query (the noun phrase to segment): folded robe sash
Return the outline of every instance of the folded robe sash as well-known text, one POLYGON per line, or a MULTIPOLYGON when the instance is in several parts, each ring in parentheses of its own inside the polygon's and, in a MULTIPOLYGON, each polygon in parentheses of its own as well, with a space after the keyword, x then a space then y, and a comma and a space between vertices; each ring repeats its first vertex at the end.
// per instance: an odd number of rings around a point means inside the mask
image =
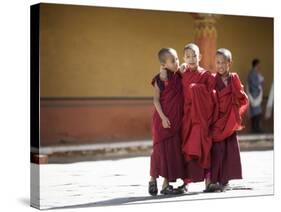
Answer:
MULTIPOLYGON (((243 128, 241 124, 242 122, 242 115, 246 112, 249 103, 248 98, 245 92, 244 93, 244 88, 237 74, 235 73, 230 73, 230 77, 228 85, 221 90, 216 90, 217 96, 217 103, 218 107, 216 107, 218 116, 216 118, 212 127, 213 142, 218 142, 222 141, 233 134, 234 132, 243 128)), ((216 77, 216 81, 222 80, 220 76, 217 73, 216 77)))
POLYGON ((183 75, 183 80, 182 80, 184 92, 184 108, 183 127, 182 131, 183 139, 183 143, 182 148, 186 161, 194 160, 198 160, 199 165, 203 168, 210 168, 210 152, 212 144, 212 139, 210 131, 210 127, 213 121, 213 114, 215 106, 214 94, 214 89, 215 81, 214 76, 209 72, 204 70, 199 72, 199 71, 194 72, 194 71, 187 70, 183 75))

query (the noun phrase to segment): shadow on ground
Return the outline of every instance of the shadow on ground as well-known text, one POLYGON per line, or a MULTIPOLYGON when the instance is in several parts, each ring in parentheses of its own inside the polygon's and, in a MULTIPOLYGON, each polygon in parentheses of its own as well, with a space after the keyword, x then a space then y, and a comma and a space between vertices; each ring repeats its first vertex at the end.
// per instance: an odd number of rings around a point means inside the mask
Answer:
MULTIPOLYGON (((161 195, 153 197, 154 196, 148 196, 132 197, 128 197, 116 198, 103 201, 96 202, 84 204, 75 205, 71 206, 66 206, 50 208, 51 210, 56 209, 78 208, 93 207, 115 206, 126 204, 126 205, 139 204, 151 204, 155 203, 172 202, 177 202, 174 200, 168 200, 171 199, 176 198, 182 196, 188 196, 193 195, 202 194, 202 192, 188 192, 190 193, 179 195, 161 195), (159 200, 167 199, 167 201, 159 201, 159 200), (148 201, 150 202, 147 203, 142 201, 148 201), (148 200, 153 200, 155 201, 150 201, 148 200)), ((176 200, 179 201, 187 201, 185 200, 176 200)))

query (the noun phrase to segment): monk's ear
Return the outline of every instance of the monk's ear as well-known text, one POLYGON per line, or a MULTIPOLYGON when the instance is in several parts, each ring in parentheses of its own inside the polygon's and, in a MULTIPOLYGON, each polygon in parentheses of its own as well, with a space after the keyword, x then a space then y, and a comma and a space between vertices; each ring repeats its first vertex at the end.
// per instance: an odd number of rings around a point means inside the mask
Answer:
POLYGON ((200 62, 202 58, 202 54, 199 54, 199 60, 200 62))
POLYGON ((161 63, 160 66, 160 68, 165 69, 166 67, 164 63, 161 63))
POLYGON ((231 69, 233 61, 229 61, 228 64, 228 68, 231 69))

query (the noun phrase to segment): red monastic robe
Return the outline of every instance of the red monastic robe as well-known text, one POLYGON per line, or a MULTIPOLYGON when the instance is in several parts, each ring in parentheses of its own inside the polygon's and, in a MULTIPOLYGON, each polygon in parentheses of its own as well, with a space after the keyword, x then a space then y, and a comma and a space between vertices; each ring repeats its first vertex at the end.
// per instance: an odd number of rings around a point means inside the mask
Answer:
MULTIPOLYGON (((235 73, 230 73, 230 77, 228 81, 228 85, 221 90, 217 90, 217 105, 218 103, 217 112, 217 117, 212 127, 213 141, 218 142, 222 141, 233 134, 236 131, 242 129, 241 123, 242 119, 242 116, 246 111, 248 107, 248 98, 245 92, 242 84, 237 74, 235 73)), ((222 82, 221 76, 217 74, 215 78, 216 81, 221 80, 222 82)))
POLYGON ((182 74, 182 81, 184 96, 184 112, 182 134, 183 139, 182 148, 185 158, 187 162, 195 159, 198 163, 200 167, 205 168, 210 168, 210 152, 212 144, 212 140, 210 130, 210 126, 213 121, 213 112, 215 107, 214 92, 215 80, 213 75, 209 72, 205 70, 195 71, 188 69, 182 74))
POLYGON ((183 108, 183 97, 181 81, 181 77, 178 72, 174 73, 168 70, 168 81, 164 82, 160 80, 159 75, 153 78, 152 82, 153 86, 156 81, 160 90, 160 102, 162 109, 163 113, 167 116, 171 124, 171 128, 163 128, 161 119, 158 113, 155 108, 153 116, 152 131, 153 140, 154 144, 165 141, 166 139, 171 137, 180 131, 182 126, 183 108))
POLYGON ((217 115, 213 127, 213 143, 211 153, 211 182, 216 183, 227 184, 229 180, 236 179, 242 179, 242 167, 241 163, 240 154, 239 143, 238 143, 236 130, 241 129, 241 118, 242 114, 246 111, 248 103, 247 97, 243 90, 243 86, 240 81, 237 74, 231 73, 227 80, 227 84, 224 83, 220 75, 216 75, 217 108, 216 106, 217 115))
POLYGON ((165 178, 170 182, 174 182, 179 178, 184 179, 184 160, 181 149, 182 140, 181 136, 181 132, 183 112, 183 97, 181 81, 181 77, 179 73, 174 73, 170 71, 167 71, 168 76, 168 80, 164 82, 160 80, 159 74, 152 81, 153 86, 156 82, 160 90, 160 102, 163 112, 168 118, 171 124, 171 128, 163 128, 161 119, 158 113, 155 109, 152 119, 152 127, 153 149, 151 156, 150 175, 154 177, 161 176, 165 178))

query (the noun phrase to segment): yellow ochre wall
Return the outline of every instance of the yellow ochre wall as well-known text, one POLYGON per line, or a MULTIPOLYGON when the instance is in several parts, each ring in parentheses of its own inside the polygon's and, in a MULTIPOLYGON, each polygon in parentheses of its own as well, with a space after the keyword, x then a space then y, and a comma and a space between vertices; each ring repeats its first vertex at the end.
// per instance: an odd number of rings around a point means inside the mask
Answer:
MULTIPOLYGON (((154 74, 158 73, 159 67, 157 59, 157 52, 162 47, 172 47, 177 50, 181 60, 183 45, 194 40, 194 20, 190 13, 129 9, 51 4, 41 4, 40 9, 40 87, 41 97, 150 97, 153 93, 150 81, 154 74)), ((262 69, 266 80, 265 87, 265 95, 267 95, 273 75, 273 19, 232 16, 223 16, 217 21, 218 37, 218 47, 226 47, 232 50, 234 59, 233 69, 240 74, 242 80, 244 82, 253 57, 259 57, 262 62, 262 69)))
POLYGON ((84 97, 99 96, 131 96, 135 97, 142 96, 152 96, 152 91, 150 81, 155 72, 159 72, 159 64, 157 60, 157 52, 162 47, 171 47, 181 50, 185 43, 192 40, 192 28, 193 24, 192 17, 187 13, 173 13, 137 10, 119 9, 79 6, 53 5, 43 5, 41 9, 40 31, 41 57, 41 96, 46 97, 65 97, 80 96, 84 97))

